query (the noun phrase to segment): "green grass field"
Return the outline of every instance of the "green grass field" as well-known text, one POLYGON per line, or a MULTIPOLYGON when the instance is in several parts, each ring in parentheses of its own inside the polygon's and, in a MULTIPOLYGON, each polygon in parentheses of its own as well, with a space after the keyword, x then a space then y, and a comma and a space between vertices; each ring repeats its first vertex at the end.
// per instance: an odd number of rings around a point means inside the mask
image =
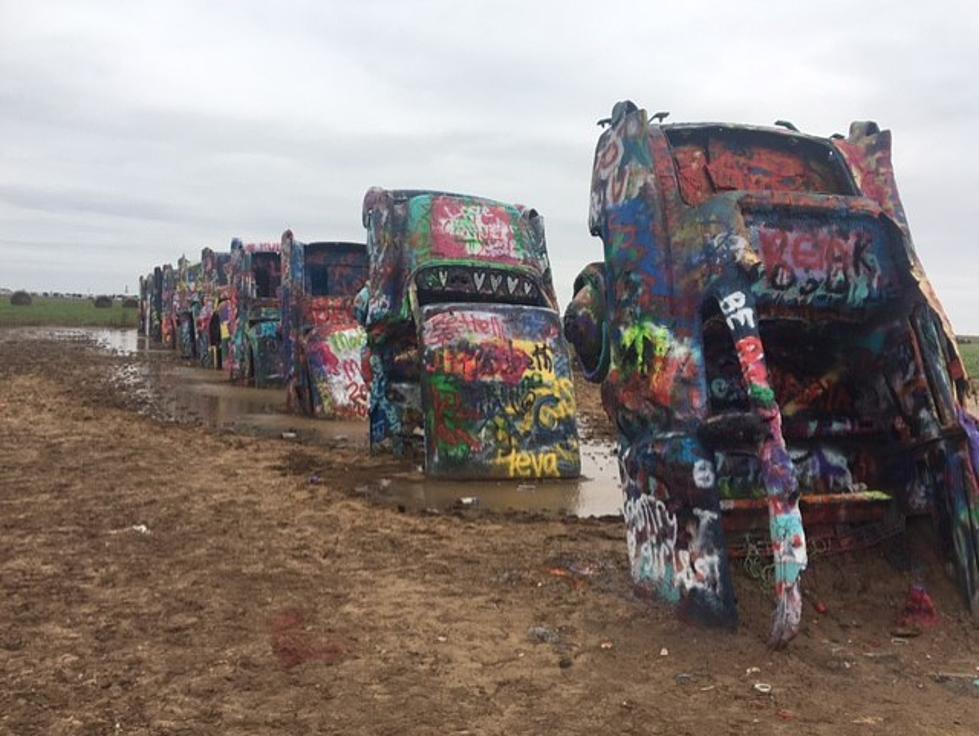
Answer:
POLYGON ((14 306, 10 304, 9 295, 0 297, 0 327, 23 326, 56 326, 137 327, 138 309, 134 308, 123 309, 120 302, 114 301, 112 308, 95 308, 92 299, 86 298, 79 299, 50 297, 35 297, 31 306, 14 306))
POLYGON ((967 373, 974 383, 979 377, 979 339, 974 338, 968 343, 960 343, 959 348, 967 373))

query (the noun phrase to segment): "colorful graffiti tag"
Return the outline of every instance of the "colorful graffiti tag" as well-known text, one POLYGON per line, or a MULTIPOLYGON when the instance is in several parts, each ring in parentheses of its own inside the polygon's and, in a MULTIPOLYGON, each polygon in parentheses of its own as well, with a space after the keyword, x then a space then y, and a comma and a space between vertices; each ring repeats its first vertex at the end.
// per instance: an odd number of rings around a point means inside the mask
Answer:
POLYGON ((654 125, 631 101, 617 104, 596 149, 589 217, 591 232, 604 241, 604 261, 588 266, 574 283, 575 296, 565 315, 565 333, 575 347, 589 380, 603 382, 604 407, 618 428, 629 555, 634 579, 697 620, 731 628, 737 623, 736 604, 728 570, 725 517, 767 500, 776 603, 770 644, 783 646, 799 631, 802 609, 801 582, 808 555, 799 499, 816 525, 874 524, 889 507, 904 513, 932 513, 973 611, 979 614, 976 456, 975 422, 964 409, 969 387, 950 327, 916 257, 890 166, 890 134, 871 123, 854 123, 847 138, 820 139, 787 130, 725 125, 654 125))
POLYGON ((304 243, 295 240, 290 230, 282 235, 281 247, 283 268, 282 293, 281 346, 288 390, 288 406, 292 410, 324 418, 366 418, 368 408, 368 393, 362 370, 362 359, 367 337, 354 315, 353 300, 364 284, 367 274, 366 252, 363 244, 339 242, 304 243))
POLYGON ((422 308, 422 399, 426 408, 426 465, 439 475, 519 478, 576 476, 580 470, 578 440, 575 425, 575 401, 569 356, 561 346, 559 316, 551 309, 525 306, 438 304, 422 308))
POLYGON ((561 336, 541 217, 533 210, 470 196, 434 192, 370 190, 365 197, 363 213, 369 261, 368 283, 357 299, 357 314, 367 333, 372 448, 389 448, 400 454, 409 453, 423 441, 428 474, 479 477, 566 477, 579 475, 580 463, 569 358, 561 336))
POLYGON ((236 237, 231 244, 231 256, 227 267, 230 285, 230 299, 219 309, 226 310, 227 320, 222 322, 222 337, 226 324, 228 337, 224 368, 232 381, 261 388, 282 385, 285 379, 280 350, 280 330, 281 308, 280 296, 281 276, 280 243, 243 244, 236 237))
POLYGON ((200 276, 197 285, 196 305, 194 320, 196 339, 195 354, 200 367, 221 369, 227 341, 222 338, 221 321, 221 308, 230 298, 230 285, 227 271, 230 259, 230 253, 218 253, 206 247, 201 250, 200 276))

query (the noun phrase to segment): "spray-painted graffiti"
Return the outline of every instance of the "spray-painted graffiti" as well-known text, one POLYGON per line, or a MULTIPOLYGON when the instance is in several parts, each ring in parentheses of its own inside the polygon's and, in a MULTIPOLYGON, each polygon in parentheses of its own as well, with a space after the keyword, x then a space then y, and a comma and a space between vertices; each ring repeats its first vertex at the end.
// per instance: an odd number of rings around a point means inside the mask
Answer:
MULTIPOLYGON (((886 498, 901 511, 934 513, 973 610, 979 614, 979 538, 969 520, 979 506, 974 439, 961 429, 972 420, 963 407, 969 388, 949 325, 915 255, 890 164, 890 136, 871 123, 853 124, 848 138, 819 139, 785 130, 719 125, 654 125, 630 101, 617 104, 596 150, 590 207, 590 230, 605 241, 605 261, 587 267, 575 282, 575 297, 565 316, 565 329, 591 381, 602 381, 605 407, 618 428, 630 556, 634 578, 695 617, 730 626, 737 618, 729 585, 718 498, 737 509, 739 499, 767 498, 776 598, 771 644, 781 646, 797 633, 801 619, 801 577, 807 563, 806 534, 799 509, 800 498, 820 499, 812 518, 828 525, 848 519, 847 504, 874 500, 873 513, 884 513, 886 498), (716 559, 701 552, 700 530, 713 542, 716 559), (713 585, 691 586, 690 570, 699 570, 713 585)), ((851 516, 873 524, 871 511, 851 516)))
POLYGON ((391 192, 373 189, 364 198, 364 223, 368 230, 369 280, 357 303, 358 316, 367 331, 372 446, 406 452, 424 440, 427 473, 476 477, 576 477, 580 463, 569 358, 561 337, 541 218, 532 210, 473 197, 427 192, 391 192))
POLYGON ((437 474, 512 477, 568 477, 579 472, 574 396, 569 357, 560 345, 560 323, 555 311, 535 306, 429 305, 422 309, 422 399, 432 410, 426 413, 427 466, 437 474))
POLYGON ((177 348, 177 329, 176 304, 175 304, 178 273, 169 263, 162 267, 161 282, 161 305, 160 309, 161 341, 164 347, 172 349, 177 348))
POLYGON ((232 381, 261 388, 282 385, 285 379, 280 352, 280 317, 281 256, 279 243, 242 244, 240 240, 234 239, 231 245, 231 253, 227 268, 230 285, 230 297, 228 301, 228 347, 223 366, 232 381))
POLYGON ((283 278, 282 287, 282 361, 285 366, 289 409, 324 418, 362 418, 367 416, 368 393, 362 370, 362 357, 366 342, 365 332, 354 316, 353 300, 365 282, 367 274, 366 254, 364 244, 332 242, 306 244, 295 240, 290 230, 282 235, 283 278))

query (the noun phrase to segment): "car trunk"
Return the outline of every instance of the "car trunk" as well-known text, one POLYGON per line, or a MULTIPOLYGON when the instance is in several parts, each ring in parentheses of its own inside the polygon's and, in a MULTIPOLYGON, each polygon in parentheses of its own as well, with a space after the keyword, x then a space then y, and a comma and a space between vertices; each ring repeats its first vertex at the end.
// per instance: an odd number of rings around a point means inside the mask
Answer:
POLYGON ((561 335, 560 317, 553 309, 524 305, 464 303, 438 303, 422 306, 420 330, 422 404, 424 408, 427 470, 432 475, 477 478, 512 478, 577 477, 581 471, 570 360, 561 335))

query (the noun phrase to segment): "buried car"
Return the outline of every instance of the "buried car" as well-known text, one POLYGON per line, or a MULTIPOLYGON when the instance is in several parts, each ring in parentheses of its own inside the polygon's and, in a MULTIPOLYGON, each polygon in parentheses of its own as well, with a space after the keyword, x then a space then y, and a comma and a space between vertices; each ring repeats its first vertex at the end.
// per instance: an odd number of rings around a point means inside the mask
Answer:
POLYGON ((199 305, 196 316, 196 355, 201 367, 222 369, 224 356, 228 349, 229 336, 228 331, 230 296, 231 291, 228 272, 231 253, 218 253, 206 247, 201 250, 201 279, 198 288, 198 299, 199 305))
POLYGON ((140 277, 140 289, 139 334, 146 336, 149 340, 157 342, 161 341, 162 281, 162 267, 156 267, 146 275, 140 277))
POLYGON ((366 250, 363 243, 335 242, 304 243, 296 240, 288 229, 281 239, 282 268, 282 361, 286 373, 287 401, 289 410, 325 418, 363 418, 367 416, 368 394, 361 367, 366 334, 354 315, 354 298, 365 283, 367 272, 366 250))
POLYGON ((178 273, 171 264, 166 264, 162 267, 160 291, 160 338, 163 346, 170 349, 176 349, 178 340, 178 330, 176 314, 176 300, 178 273))
POLYGON ((200 292, 202 272, 202 264, 191 264, 184 256, 178 260, 177 279, 174 300, 174 314, 176 325, 176 344, 180 357, 186 359, 194 359, 197 355, 196 323, 201 306, 201 296, 200 292))
POLYGON ((275 243, 244 244, 236 237, 231 244, 231 256, 228 267, 231 281, 231 292, 228 307, 228 349, 224 367, 232 381, 261 388, 279 386, 285 381, 279 347, 281 310, 280 301, 281 271, 280 245, 275 243))
POLYGON ((604 244, 604 261, 588 266, 575 282, 575 296, 565 315, 565 329, 591 381, 602 382, 603 404, 617 427, 629 555, 633 578, 677 606, 683 617, 733 628, 738 620, 728 564, 767 507, 767 540, 757 546, 773 555, 776 605, 770 644, 783 645, 799 631, 802 606, 800 580, 807 563, 807 538, 821 550, 854 549, 902 528, 907 514, 932 514, 943 551, 954 564, 959 584, 974 614, 979 614, 979 488, 976 476, 979 433, 965 406, 970 388, 949 323, 918 261, 892 171, 890 134, 873 123, 853 123, 847 137, 819 138, 798 133, 791 125, 773 129, 723 124, 655 125, 632 102, 618 102, 599 141, 594 161, 589 225, 604 244))
POLYGON ((372 448, 389 447, 399 454, 413 451, 419 439, 424 439, 426 472, 430 475, 464 477, 577 477, 581 471, 570 360, 562 335, 544 237, 543 220, 535 210, 476 197, 428 191, 394 191, 372 188, 365 196, 362 221, 367 229, 368 282, 358 299, 358 317, 367 331, 370 385, 370 435, 372 448))

